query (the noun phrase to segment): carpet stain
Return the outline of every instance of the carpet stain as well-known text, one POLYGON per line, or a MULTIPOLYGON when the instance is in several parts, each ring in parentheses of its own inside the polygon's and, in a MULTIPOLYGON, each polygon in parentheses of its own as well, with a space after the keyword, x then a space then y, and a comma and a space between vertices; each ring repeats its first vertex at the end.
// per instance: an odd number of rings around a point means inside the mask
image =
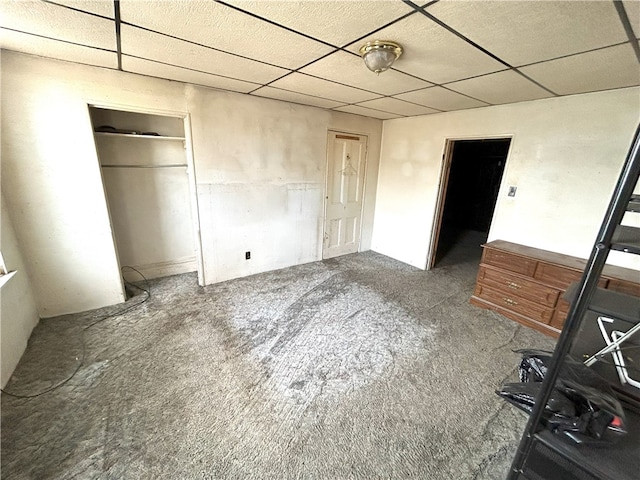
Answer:
POLYGON ((2 396, 1 466, 3 478, 22 479, 122 478, 321 479, 417 478, 486 480, 504 477, 526 417, 505 404, 493 393, 503 379, 511 377, 518 359, 512 348, 552 348, 553 340, 468 303, 477 269, 477 259, 427 273, 371 252, 294 267, 200 288, 192 274, 152 280, 152 298, 141 307, 103 321, 86 331, 82 328, 123 306, 40 321, 7 390, 25 394, 57 383, 77 367, 85 343, 85 362, 69 382, 49 394, 28 400, 2 396))

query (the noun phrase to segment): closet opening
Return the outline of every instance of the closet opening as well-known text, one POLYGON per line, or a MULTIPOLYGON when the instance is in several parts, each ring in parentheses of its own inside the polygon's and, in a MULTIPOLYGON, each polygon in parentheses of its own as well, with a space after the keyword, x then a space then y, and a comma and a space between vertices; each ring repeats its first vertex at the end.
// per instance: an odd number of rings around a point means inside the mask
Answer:
POLYGON ((511 141, 510 137, 496 139, 448 140, 445 150, 435 227, 430 250, 430 260, 428 268, 441 267, 471 261, 479 262, 482 251, 480 245, 486 242, 491 224, 511 141))
POLYGON ((134 270, 121 268, 127 266, 135 268, 148 279, 197 271, 199 284, 204 285, 197 203, 190 136, 189 115, 175 116, 119 110, 89 105, 89 109, 115 246, 122 278, 131 282, 139 281, 140 277, 134 270))

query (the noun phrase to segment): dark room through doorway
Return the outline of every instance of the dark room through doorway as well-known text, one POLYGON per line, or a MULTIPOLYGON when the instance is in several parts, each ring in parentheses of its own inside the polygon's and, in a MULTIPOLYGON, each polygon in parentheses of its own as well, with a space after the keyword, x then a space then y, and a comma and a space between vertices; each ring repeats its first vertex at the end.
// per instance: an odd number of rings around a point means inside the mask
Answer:
POLYGON ((440 267, 477 257, 479 262, 481 254, 481 244, 486 242, 494 211, 511 141, 510 137, 499 139, 457 140, 452 142, 446 162, 440 201, 439 222, 436 226, 436 235, 434 252, 431 267, 440 267))

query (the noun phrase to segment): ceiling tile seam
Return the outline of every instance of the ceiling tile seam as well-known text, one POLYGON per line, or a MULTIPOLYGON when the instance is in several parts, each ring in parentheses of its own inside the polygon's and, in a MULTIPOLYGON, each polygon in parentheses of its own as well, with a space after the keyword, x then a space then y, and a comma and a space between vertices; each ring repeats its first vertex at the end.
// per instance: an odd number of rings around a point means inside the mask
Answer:
MULTIPOLYGON (((368 100, 364 101, 350 104, 347 106, 355 106, 360 107, 382 112, 396 115, 400 115, 407 116, 406 114, 402 114, 395 112, 384 110, 378 108, 362 105, 361 104, 372 100, 368 100)), ((423 105, 415 104, 414 105, 422 107, 424 107, 423 105)), ((404 101, 400 99, 396 99, 394 100, 402 101, 404 101)), ((438 111, 438 113, 443 113, 443 111, 438 111)), ((380 100, 378 99, 372 99, 375 100, 380 100)), ((408 103, 412 103, 410 102, 405 102, 408 103)))
MULTIPOLYGON (((15 50, 7 49, 3 47, 2 50, 8 51, 16 53, 20 55, 28 55, 26 56, 34 57, 61 62, 69 63, 73 64, 106 69, 115 72, 119 72, 116 67, 111 67, 94 63, 90 63, 73 60, 69 60, 65 59, 46 56, 38 54, 23 52, 15 50)), ((115 53, 114 51, 110 53, 115 53)))
POLYGON ((396 97, 396 95, 400 95, 409 92, 402 92, 392 95, 385 96, 384 98, 391 98, 395 100, 400 101, 422 107, 426 107, 437 111, 441 113, 445 111, 438 108, 418 103, 412 101, 399 98, 396 97))
MULTIPOLYGON (((264 85, 264 86, 268 86, 272 83, 288 76, 292 73, 298 72, 302 69, 307 67, 331 55, 340 51, 356 56, 360 57, 360 55, 345 49, 349 46, 361 41, 365 38, 404 19, 409 16, 414 14, 417 12, 412 11, 366 34, 355 40, 340 47, 334 46, 335 50, 319 57, 303 65, 264 85)), ((425 80, 410 74, 405 74, 424 81, 425 80)), ((279 26, 279 24, 274 24, 279 26)))
POLYGON ((438 83, 410 73, 406 72, 403 71, 393 67, 390 67, 389 70, 393 70, 394 71, 425 82, 428 83, 432 84, 432 86, 436 86, 439 84, 438 83))
POLYGON ((613 2, 628 39, 635 53, 637 59, 640 63, 640 46, 633 31, 633 29, 627 14, 626 9, 622 1, 615 1, 613 2))
POLYGON ((291 70, 291 68, 285 67, 242 55, 217 48, 173 35, 155 30, 122 20, 121 21, 121 25, 126 25, 159 35, 163 36, 208 49, 248 60, 270 66, 279 68, 283 70, 291 70))
POLYGON ((452 27, 426 11, 418 7, 409 0, 403 0, 406 4, 411 5, 415 8, 422 14, 451 33, 457 36, 461 39, 490 57, 511 69, 518 74, 555 96, 559 96, 559 95, 527 75, 521 72, 507 62, 459 32, 452 27))
MULTIPOLYGON (((436 85, 444 88, 448 85, 459 82, 474 79, 505 72, 512 70, 508 68, 504 69, 495 71, 481 74, 463 78, 461 79, 457 79, 448 81, 441 84, 436 85)), ((457 93, 461 93, 454 90, 457 93)))
POLYGON ((559 94, 541 84, 541 83, 537 81, 528 75, 522 72, 516 68, 515 67, 511 70, 516 73, 548 92, 557 97, 560 96, 559 94))
POLYGON ((85 14, 103 19, 113 21, 115 17, 109 17, 92 12, 84 10, 67 5, 57 3, 53 1, 47 0, 40 0, 45 3, 70 10, 85 14))
POLYGON ((315 75, 303 72, 297 72, 299 74, 326 81, 339 85, 359 90, 365 92, 380 96, 381 97, 385 97, 390 96, 383 93, 378 92, 359 87, 329 79, 315 75))
MULTIPOLYGON (((390 67, 389 69, 401 74, 411 77, 424 82, 429 83, 435 86, 437 83, 418 76, 407 72, 405 72, 396 68, 390 67)), ((345 50, 341 48, 340 50, 344 51, 346 53, 350 54, 359 58, 362 56, 349 50, 345 50)), ((299 68, 304 68, 309 65, 325 57, 323 57, 313 61, 306 65, 299 68)), ((357 40, 356 42, 351 42, 353 43, 348 45, 351 45, 361 40, 357 40)), ((417 12, 410 12, 411 15, 417 12)), ((369 35, 367 35, 361 38, 365 38, 369 35)))
POLYGON ((487 105, 491 105, 491 104, 485 101, 467 94, 455 91, 448 87, 444 86, 440 86, 440 88, 443 88, 450 92, 455 93, 476 101, 483 103, 487 105))
POLYGON ((518 65, 518 67, 513 68, 522 68, 562 59, 568 58, 598 51, 616 47, 630 43, 629 41, 625 41, 613 44, 578 52, 551 58, 530 63, 518 65))
MULTIPOLYGON (((33 36, 50 40, 63 43, 69 44, 102 51, 110 53, 118 53, 114 50, 80 43, 56 38, 43 35, 12 28, 0 26, 0 29, 6 30, 33 36)), ((34 54, 37 56, 44 57, 43 55, 34 54)))
MULTIPOLYGON (((391 112, 374 108, 361 106, 360 105, 348 104, 350 105, 345 105, 334 107, 333 107, 329 110, 337 110, 338 108, 342 108, 348 106, 357 106, 364 109, 371 110, 377 112, 385 113, 391 115, 402 117, 406 117, 408 115, 403 114, 399 114, 394 112, 391 112)), ((342 112, 345 113, 350 113, 348 112, 342 112)))
POLYGON ((352 41, 341 46, 340 49, 348 53, 359 56, 360 55, 345 49, 361 41, 370 36, 374 35, 378 32, 403 20, 417 13, 416 11, 411 11, 383 25, 352 41))
POLYGON ((226 79, 230 80, 239 81, 250 84, 254 85, 261 86, 261 84, 256 82, 228 76, 201 70, 161 61, 135 55, 125 53, 123 56, 138 59, 172 67, 204 74, 212 76, 226 79))
MULTIPOLYGON (((252 97, 265 99, 291 104, 314 108, 318 108, 324 110, 331 110, 335 107, 330 108, 317 106, 318 105, 311 105, 297 102, 289 100, 284 100, 276 98, 264 96, 250 94, 246 92, 246 95, 251 95, 252 97)), ((338 106, 334 108, 339 108, 342 106, 346 106, 344 105, 338 105, 338 106)))
POLYGON ((122 55, 121 32, 121 23, 120 4, 119 0, 114 0, 114 9, 115 27, 117 55, 117 60, 118 70, 122 70, 122 55))
MULTIPOLYGON (((438 87, 446 90, 451 92, 485 104, 487 105, 491 105, 490 103, 467 94, 456 91, 444 85, 434 85, 432 86, 415 89, 393 95, 399 95, 409 93, 417 92, 423 90, 427 90, 438 87)), ((461 81, 466 79, 456 80, 450 83, 461 81)), ((489 75, 492 73, 488 73, 483 75, 489 75)), ((503 71, 508 71, 508 69, 504 69, 503 71)), ((474 76, 469 78, 475 78, 474 76)), ((432 106, 428 108, 433 108, 432 106)), ((498 72, 493 72, 494 73, 498 72)))
MULTIPOLYGON (((317 95, 313 95, 306 93, 298 92, 300 91, 291 90, 279 87, 275 87, 268 84, 265 84, 247 93, 251 95, 262 88, 267 87, 291 93, 308 96, 309 97, 321 99, 329 101, 337 102, 343 104, 340 106, 345 106, 352 105, 351 103, 345 102, 342 100, 317 95)), ((378 97, 381 98, 383 97, 378 97)))
POLYGON ((230 8, 239 12, 250 16, 254 18, 277 27, 284 29, 290 32, 304 37, 310 40, 321 43, 326 46, 336 49, 340 47, 331 44, 327 42, 313 37, 307 34, 297 31, 296 30, 273 21, 258 15, 234 5, 232 5, 220 0, 213 0, 217 3, 226 7, 230 8))
POLYGON ((513 68, 513 66, 488 50, 481 46, 436 17, 418 7, 409 0, 402 0, 406 3, 412 5, 422 14, 440 26, 480 51, 495 60, 509 68, 513 68))
MULTIPOLYGON (((273 83, 286 77, 294 73, 298 73, 302 69, 337 52, 340 49, 336 49, 320 57, 315 59, 308 63, 294 69, 288 69, 290 71, 279 77, 274 79, 269 82, 262 85, 263 86, 269 86, 273 83)), ((249 92, 252 93, 254 92, 249 92)))
MULTIPOLYGON (((154 75, 141 73, 129 70, 122 70, 121 72, 123 73, 161 80, 180 83, 184 85, 191 85, 218 91, 232 92, 237 94, 246 95, 246 93, 241 91, 227 88, 219 87, 215 87, 208 85, 192 82, 187 82, 182 80, 178 80, 165 77, 156 76, 154 75)), ((115 71, 117 69, 111 69, 115 71)))
POLYGON ((425 4, 418 8, 425 9, 429 7, 434 4, 438 3, 441 0, 433 0, 425 4))

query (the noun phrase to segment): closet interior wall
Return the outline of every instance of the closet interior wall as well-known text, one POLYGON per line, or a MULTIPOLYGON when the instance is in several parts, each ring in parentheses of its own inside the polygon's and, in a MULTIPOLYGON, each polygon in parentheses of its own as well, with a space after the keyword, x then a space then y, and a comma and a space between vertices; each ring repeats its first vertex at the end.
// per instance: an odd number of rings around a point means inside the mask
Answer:
MULTIPOLYGON (((122 111, 103 108, 90 107, 90 111, 94 134, 110 216, 111 225, 120 266, 131 266, 150 278, 197 271, 195 248, 185 140, 184 118, 122 111)), ((131 270, 124 268, 123 275, 126 280, 140 280, 139 276, 131 270)))

